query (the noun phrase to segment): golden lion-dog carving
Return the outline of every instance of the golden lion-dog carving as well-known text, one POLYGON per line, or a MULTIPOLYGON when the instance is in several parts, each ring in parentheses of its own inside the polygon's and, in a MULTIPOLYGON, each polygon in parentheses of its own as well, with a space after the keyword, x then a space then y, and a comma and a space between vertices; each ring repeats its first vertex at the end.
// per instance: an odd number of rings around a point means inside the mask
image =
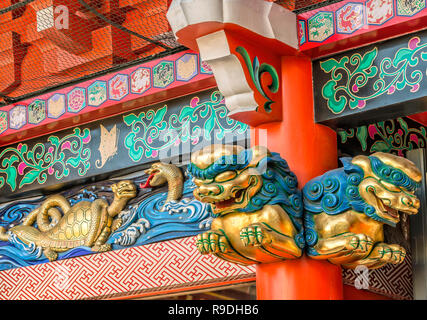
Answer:
POLYGON ((409 214, 417 214, 420 204, 419 200, 414 194, 422 177, 421 173, 412 162, 404 158, 389 154, 378 152, 368 156, 359 155, 353 158, 341 158, 344 167, 330 171, 308 182, 303 190, 305 215, 304 219, 305 235, 308 255, 315 259, 326 259, 335 264, 339 264, 347 268, 353 268, 361 264, 372 269, 378 268, 387 263, 397 264, 403 261, 406 253, 405 249, 396 244, 384 244, 383 224, 394 226, 399 222, 399 211, 409 214))
POLYGON ((222 259, 245 265, 257 263, 273 262, 285 259, 295 259, 301 257, 304 244, 304 239, 302 227, 302 198, 301 193, 297 188, 297 177, 290 171, 286 162, 276 153, 270 153, 265 147, 254 147, 250 149, 245 149, 240 146, 226 145, 212 145, 192 154, 188 171, 194 178, 194 182, 197 187, 194 191, 194 196, 200 201, 210 204, 212 212, 215 217, 211 225, 211 230, 198 236, 197 245, 199 251, 203 254, 213 254, 222 259))

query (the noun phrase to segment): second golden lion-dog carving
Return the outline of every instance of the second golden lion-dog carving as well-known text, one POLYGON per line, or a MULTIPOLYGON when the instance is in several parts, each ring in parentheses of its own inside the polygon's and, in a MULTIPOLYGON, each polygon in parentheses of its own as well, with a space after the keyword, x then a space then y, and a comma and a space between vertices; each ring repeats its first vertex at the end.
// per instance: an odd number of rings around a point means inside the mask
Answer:
POLYGON ((420 200, 414 194, 422 177, 421 173, 413 163, 405 158, 381 152, 377 152, 369 156, 360 155, 353 158, 341 158, 344 167, 330 171, 309 181, 303 190, 305 215, 304 220, 305 235, 308 255, 315 259, 324 259, 347 268, 353 268, 360 265, 373 269, 379 268, 388 263, 398 264, 404 260, 406 252, 404 248, 397 244, 389 244, 384 242, 383 224, 394 226, 399 222, 399 211, 408 214, 416 214, 420 206, 420 200))

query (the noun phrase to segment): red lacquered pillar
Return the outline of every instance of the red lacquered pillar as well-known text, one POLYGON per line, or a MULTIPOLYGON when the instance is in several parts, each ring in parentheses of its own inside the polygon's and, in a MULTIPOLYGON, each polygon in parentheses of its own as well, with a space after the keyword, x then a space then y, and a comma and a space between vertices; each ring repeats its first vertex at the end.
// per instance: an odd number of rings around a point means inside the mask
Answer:
MULTIPOLYGON (((327 127, 314 123, 312 68, 311 61, 308 57, 282 57, 282 70, 283 120, 279 122, 260 125, 252 130, 252 145, 267 145, 270 151, 277 152, 287 161, 291 170, 297 175, 300 189, 311 179, 337 167, 337 145, 335 132, 327 127), (267 140, 262 136, 267 133, 267 140), (258 129, 264 129, 263 133, 258 129)), ((281 299, 287 300, 326 299, 343 299, 343 288, 341 268, 326 261, 313 260, 305 256, 300 259, 267 264, 259 264, 256 271, 257 297, 260 300, 268 299, 272 300, 281 299)))

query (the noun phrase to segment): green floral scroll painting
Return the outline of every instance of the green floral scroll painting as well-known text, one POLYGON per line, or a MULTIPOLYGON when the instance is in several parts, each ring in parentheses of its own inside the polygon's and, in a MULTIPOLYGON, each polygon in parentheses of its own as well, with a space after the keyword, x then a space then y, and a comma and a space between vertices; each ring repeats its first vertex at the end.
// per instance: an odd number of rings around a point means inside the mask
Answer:
POLYGON ((42 184, 47 180, 48 176, 53 176, 58 180, 70 174, 70 168, 78 169, 77 171, 78 175, 82 176, 86 173, 90 166, 90 149, 84 147, 91 139, 90 130, 85 128, 82 132, 79 128, 75 128, 74 132, 60 139, 56 136, 49 136, 46 143, 37 143, 31 148, 26 144, 21 143, 14 147, 9 147, 1 151, 0 156, 1 161, 0 166, 0 189, 7 183, 12 191, 19 189, 28 184, 37 183, 42 184))
POLYGON ((398 118, 395 120, 389 120, 380 122, 366 126, 362 126, 355 129, 341 130, 338 133, 341 139, 341 143, 346 143, 350 139, 356 137, 363 151, 369 150, 370 153, 381 151, 379 152, 393 153, 403 157, 406 151, 426 147, 427 139, 426 129, 423 125, 411 126, 402 118, 398 118))
POLYGON ((420 84, 424 79, 426 70, 417 67, 421 61, 427 61, 427 43, 421 43, 420 37, 414 37, 409 40, 407 47, 398 49, 393 58, 387 57, 378 62, 377 60, 378 52, 377 46, 363 54, 357 53, 350 56, 343 56, 339 61, 332 58, 320 63, 321 69, 326 73, 330 73, 331 77, 322 88, 322 96, 326 99, 329 110, 335 114, 340 114, 348 107, 351 109, 364 108, 368 101, 376 98, 384 94, 390 95, 406 88, 412 93, 417 92, 420 88, 420 84))
POLYGON ((224 99, 219 91, 214 91, 210 96, 210 100, 204 101, 200 101, 200 97, 193 97, 188 105, 180 109, 179 113, 169 113, 167 105, 157 109, 151 109, 136 115, 132 113, 123 117, 125 124, 131 127, 130 133, 126 135, 124 143, 129 152, 130 158, 135 162, 140 161, 143 157, 150 158, 156 158, 160 151, 166 150, 174 146, 178 146, 182 143, 190 142, 193 146, 198 143, 201 138, 210 139, 213 132, 217 139, 222 139, 228 133, 243 134, 248 129, 247 125, 231 119, 227 117, 227 110, 224 104, 224 99))
POLYGON ((264 73, 268 73, 271 77, 272 80, 270 85, 267 86, 268 90, 273 93, 277 93, 279 89, 279 78, 278 74, 276 70, 272 65, 265 63, 259 63, 258 57, 255 57, 252 62, 246 49, 240 46, 235 49, 242 57, 245 63, 252 80, 258 92, 267 100, 264 105, 265 112, 271 112, 271 106, 274 102, 267 94, 264 89, 261 83, 261 78, 264 73))

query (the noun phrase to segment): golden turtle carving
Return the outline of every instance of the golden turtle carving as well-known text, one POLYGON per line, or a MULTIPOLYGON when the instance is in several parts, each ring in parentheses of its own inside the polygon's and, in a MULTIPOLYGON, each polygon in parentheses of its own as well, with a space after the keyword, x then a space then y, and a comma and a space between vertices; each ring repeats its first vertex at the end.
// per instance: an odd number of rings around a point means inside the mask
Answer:
POLYGON ((63 252, 79 246, 86 246, 97 252, 107 251, 111 250, 111 245, 106 242, 111 233, 121 226, 121 219, 118 218, 114 219, 124 208, 129 200, 135 197, 137 193, 136 188, 132 181, 126 180, 110 186, 115 196, 113 201, 110 206, 107 201, 103 199, 97 199, 92 202, 86 201, 79 202, 72 207, 66 198, 60 195, 55 195, 48 198, 42 203, 40 207, 31 212, 25 219, 22 224, 11 228, 7 234, 4 228, 0 227, 0 240, 9 241, 9 234, 14 234, 25 243, 29 244, 32 243, 43 248, 43 252, 50 261, 56 260, 58 256, 58 252, 63 252), (32 225, 37 221, 37 229, 32 225), (64 214, 62 216, 58 206, 64 214))

